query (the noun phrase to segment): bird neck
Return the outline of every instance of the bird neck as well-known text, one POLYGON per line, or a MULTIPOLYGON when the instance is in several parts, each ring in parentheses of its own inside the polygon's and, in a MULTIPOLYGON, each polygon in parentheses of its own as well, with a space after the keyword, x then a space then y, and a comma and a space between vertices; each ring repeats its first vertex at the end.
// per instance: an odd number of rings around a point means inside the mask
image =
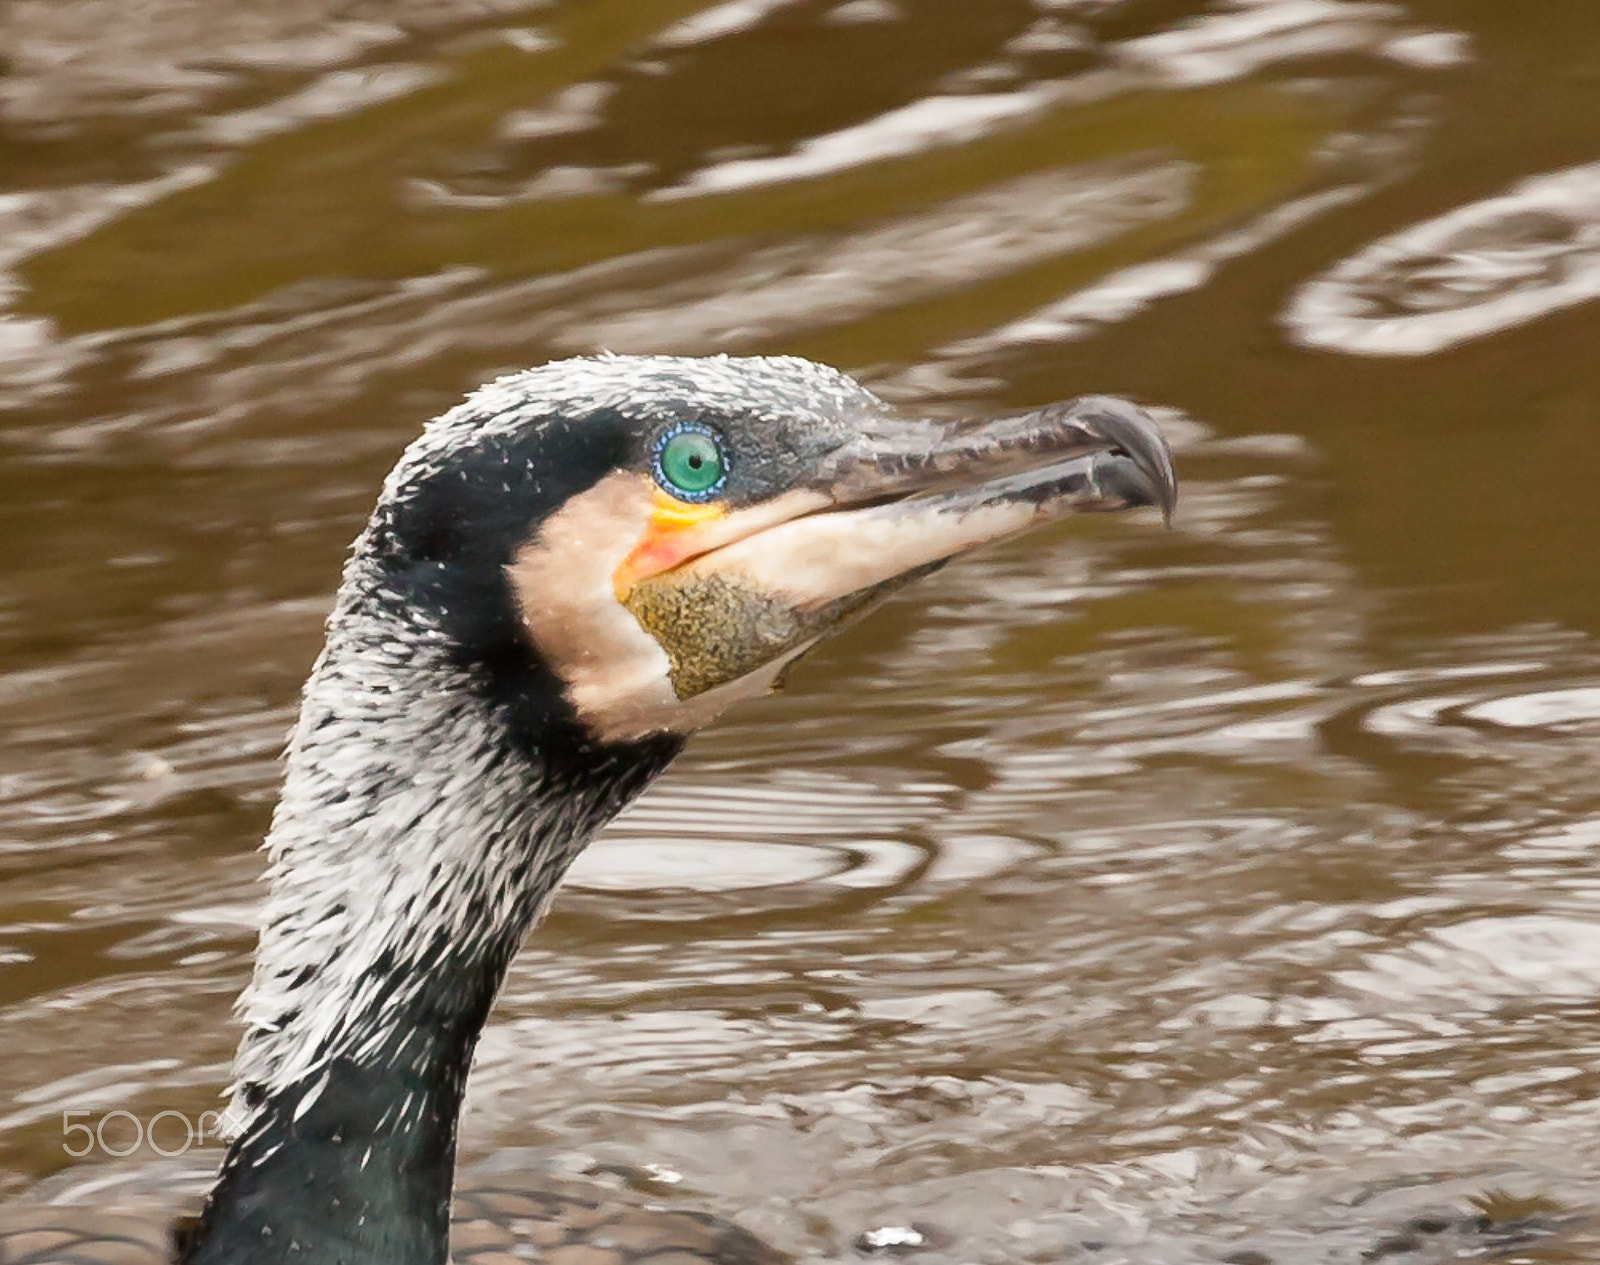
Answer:
POLYGON ((444 1265, 448 1258, 448 1234, 458 1114, 480 1021, 460 1001, 476 992, 485 1011, 493 982, 482 978, 467 983, 460 998, 440 993, 428 1002, 416 998, 396 1020, 414 1027, 408 1056, 367 1061, 340 1054, 330 1059, 313 1075, 283 1089, 261 1105, 246 1132, 233 1143, 182 1259, 186 1265, 280 1265, 289 1261, 323 1265, 444 1265))
POLYGON ((284 788, 268 839, 270 890, 253 979, 239 1003, 247 1027, 235 1064, 234 1123, 241 1127, 183 1256, 185 1265, 444 1265, 457 1121, 474 1046, 511 959, 571 861, 595 831, 665 767, 682 743, 669 737, 623 747, 594 747, 569 728, 526 663, 509 682, 457 663, 424 631, 355 609, 337 609, 291 742, 284 788))

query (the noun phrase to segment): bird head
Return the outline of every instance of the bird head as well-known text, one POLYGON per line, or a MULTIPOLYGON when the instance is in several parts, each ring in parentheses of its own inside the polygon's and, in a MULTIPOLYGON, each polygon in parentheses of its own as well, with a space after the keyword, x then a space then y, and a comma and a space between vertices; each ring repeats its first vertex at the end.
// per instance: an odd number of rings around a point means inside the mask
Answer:
POLYGON ((498 380, 431 425, 391 475, 367 541, 390 581, 427 606, 469 668, 534 683, 596 743, 692 732, 739 698, 767 690, 790 662, 846 621, 955 556, 1075 512, 1155 506, 1169 517, 1177 494, 1170 452, 1149 415, 1126 401, 1097 395, 981 422, 904 417, 840 372, 797 358, 599 357, 560 362, 498 380))

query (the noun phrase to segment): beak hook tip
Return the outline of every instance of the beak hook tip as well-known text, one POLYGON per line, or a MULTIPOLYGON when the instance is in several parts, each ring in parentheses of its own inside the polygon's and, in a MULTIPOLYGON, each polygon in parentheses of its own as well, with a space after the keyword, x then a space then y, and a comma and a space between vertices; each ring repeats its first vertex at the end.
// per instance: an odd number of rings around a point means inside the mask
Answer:
POLYGON ((1138 481, 1148 503, 1160 507, 1164 524, 1170 529, 1178 500, 1178 484, 1170 447, 1158 424, 1148 411, 1126 399, 1109 396, 1088 396, 1076 402, 1082 426, 1109 444, 1108 453, 1126 458, 1141 477, 1138 481))

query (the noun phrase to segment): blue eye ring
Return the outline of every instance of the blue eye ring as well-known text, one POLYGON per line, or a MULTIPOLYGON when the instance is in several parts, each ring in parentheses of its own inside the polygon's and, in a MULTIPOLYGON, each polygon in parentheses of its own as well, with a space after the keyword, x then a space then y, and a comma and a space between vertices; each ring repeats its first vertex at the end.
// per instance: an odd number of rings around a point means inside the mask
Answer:
POLYGON ((710 426, 694 422, 677 422, 662 431, 653 444, 652 463, 654 480, 666 493, 682 501, 698 504, 713 499, 721 492, 727 481, 729 460, 720 434, 710 426))

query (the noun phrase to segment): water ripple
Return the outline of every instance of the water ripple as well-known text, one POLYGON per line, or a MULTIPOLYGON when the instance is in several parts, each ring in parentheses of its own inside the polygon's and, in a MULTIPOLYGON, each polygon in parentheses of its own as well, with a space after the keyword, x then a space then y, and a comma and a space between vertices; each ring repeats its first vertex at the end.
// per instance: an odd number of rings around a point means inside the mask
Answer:
POLYGON ((1376 241, 1297 290, 1282 317, 1291 338, 1305 345, 1366 355, 1421 356, 1522 325, 1600 296, 1600 164, 1589 164, 1526 179, 1504 194, 1469 204, 1376 241))

